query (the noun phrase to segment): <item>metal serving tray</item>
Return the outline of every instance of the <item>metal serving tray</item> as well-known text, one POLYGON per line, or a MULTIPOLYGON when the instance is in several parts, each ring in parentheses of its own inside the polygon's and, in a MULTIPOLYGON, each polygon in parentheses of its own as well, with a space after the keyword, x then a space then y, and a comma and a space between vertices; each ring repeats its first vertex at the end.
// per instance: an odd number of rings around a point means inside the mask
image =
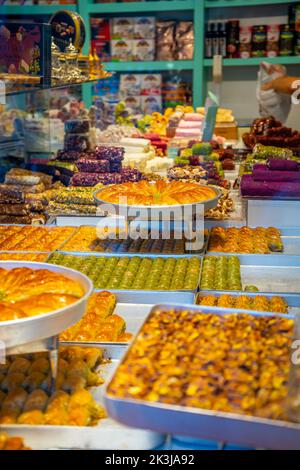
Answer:
MULTIPOLYGON (((232 413, 219 412, 175 405, 171 405, 140 400, 115 398, 108 394, 109 383, 105 395, 105 403, 110 416, 124 424, 138 427, 142 429, 151 429, 162 433, 184 435, 196 438, 230 442, 256 447, 272 449, 300 449, 300 424, 260 418, 232 413)), ((203 311, 201 307, 191 307, 187 305, 169 305, 166 309, 179 309, 186 310, 203 311)), ((208 312, 222 314, 219 309, 210 308, 208 312)), ((251 313, 254 316, 271 316, 267 313, 251 313)), ((291 318, 290 315, 274 315, 280 317, 291 318)), ((225 312, 237 314, 236 310, 229 310, 225 312)), ((166 308, 158 305, 155 309, 166 308)), ((130 347, 125 356, 130 353, 130 347)))
MULTIPOLYGON (((74 426, 16 425, 7 425, 1 426, 1 430, 5 431, 14 436, 22 436, 25 440, 26 444, 36 450, 43 450, 51 448, 64 449, 80 449, 85 450, 89 449, 110 450, 141 450, 154 449, 164 443, 165 437, 163 434, 139 429, 130 428, 118 423, 110 418, 100 420, 97 426, 85 427, 74 426)), ((110 379, 118 365, 125 351, 123 346, 105 348, 105 356, 112 361, 105 365, 100 365, 98 369, 102 377, 106 380, 110 379)), ((103 385, 90 390, 98 403, 104 404, 104 395, 105 389, 103 385)))
MULTIPOLYGON (((248 297, 255 297, 258 295, 262 295, 265 297, 271 298, 278 294, 266 293, 262 294, 259 292, 230 291, 208 291, 202 290, 195 296, 195 304, 202 308, 207 306, 197 305, 198 300, 208 295, 212 295, 218 298, 222 295, 230 295, 234 297, 238 297, 244 295, 248 297)), ((298 294, 281 294, 280 297, 284 299, 287 303, 289 307, 287 312, 292 315, 300 314, 300 293, 298 294)), ((238 312, 247 312, 240 309, 230 309, 233 310, 238 310, 238 312)), ((218 306, 213 308, 219 308, 218 306)))
POLYGON ((174 220, 184 220, 183 210, 189 211, 190 214, 196 215, 199 211, 199 206, 203 206, 203 210, 206 211, 217 206, 219 200, 222 195, 222 190, 214 186, 215 196, 211 199, 188 204, 168 205, 153 205, 149 206, 141 205, 130 205, 111 203, 101 199, 101 195, 105 188, 101 188, 94 192, 94 199, 99 207, 104 206, 104 210, 108 212, 111 207, 111 213, 124 216, 128 219, 130 218, 130 211, 135 220, 161 220, 170 220, 170 214, 172 214, 174 220), (179 214, 175 214, 177 210, 179 214), (135 216, 139 213, 139 217, 135 216))
MULTIPOLYGON (((203 237, 203 244, 202 248, 194 252, 188 251, 180 253, 170 252, 155 253, 147 252, 131 252, 129 253, 125 251, 115 251, 117 250, 109 251, 82 251, 70 250, 68 251, 63 248, 69 243, 73 237, 77 235, 81 228, 87 227, 94 228, 94 226, 88 225, 80 225, 70 237, 63 244, 57 251, 72 255, 86 255, 86 254, 90 256, 95 255, 99 255, 107 253, 108 254, 112 254, 116 255, 121 254, 125 255, 130 254, 135 255, 133 254, 145 255, 150 254, 154 254, 158 256, 162 255, 169 256, 178 256, 176 255, 188 256, 190 257, 199 255, 202 256, 207 251, 207 247, 209 238, 209 234, 207 230, 203 237)), ((125 243, 126 239, 121 239, 121 243, 125 243)), ((185 243, 188 243, 187 239, 185 243)), ((102 241, 105 242, 105 240, 102 241)))
MULTIPOLYGON (((280 229, 282 242, 283 242, 284 250, 283 252, 271 252, 270 255, 300 255, 300 229, 280 229)), ((217 252, 207 251, 207 253, 211 255, 224 255, 241 254, 239 253, 233 253, 217 252)), ((210 232, 209 239, 207 245, 207 250, 209 246, 211 234, 210 232)), ((264 254, 256 254, 259 256, 267 256, 264 254)))
MULTIPOLYGON (((133 258, 131 257, 150 258, 177 258, 175 259, 184 258, 189 259, 192 257, 199 257, 201 261, 200 264, 200 271, 199 276, 198 283, 196 288, 192 290, 188 290, 182 289, 177 291, 167 290, 161 292, 166 292, 170 293, 177 292, 193 292, 195 293, 198 289, 200 283, 202 271, 202 256, 196 254, 191 256, 186 254, 182 255, 158 254, 146 254, 140 253, 134 254, 128 253, 88 253, 84 252, 80 253, 76 252, 76 253, 61 251, 63 250, 59 250, 54 253, 59 254, 66 255, 86 257, 92 256, 99 257, 108 257, 106 258, 115 257, 121 258, 126 257, 133 258)), ((116 291, 112 289, 108 289, 103 288, 99 289, 96 289, 96 291, 108 290, 112 292, 116 291)), ((153 290, 148 292, 152 292, 152 297, 154 292, 156 296, 156 293, 160 291, 153 290)), ((141 293, 146 292, 142 290, 136 291, 141 293)), ((49 262, 51 255, 47 261, 49 262)), ((117 293, 120 290, 116 290, 117 293)))
POLYGON ((22 319, 0 322, 0 340, 5 343, 6 348, 11 348, 29 343, 35 342, 42 339, 52 337, 79 321, 87 307, 88 299, 93 290, 93 285, 89 278, 82 274, 74 270, 60 266, 43 263, 20 261, 1 261, 0 268, 9 269, 24 267, 36 270, 39 269, 45 269, 56 272, 72 279, 80 283, 83 288, 85 293, 83 297, 73 304, 61 309, 42 315, 22 319))
MULTIPOLYGON (((260 290, 255 294, 264 293, 289 293, 300 294, 300 256, 296 256, 288 255, 284 256, 276 254, 270 255, 240 255, 232 254, 229 256, 238 256, 241 264, 241 275, 243 288, 248 285, 255 285, 260 290)), ((212 256, 214 255, 209 253, 208 256, 212 256)), ((248 296, 248 291, 244 293, 248 296)))

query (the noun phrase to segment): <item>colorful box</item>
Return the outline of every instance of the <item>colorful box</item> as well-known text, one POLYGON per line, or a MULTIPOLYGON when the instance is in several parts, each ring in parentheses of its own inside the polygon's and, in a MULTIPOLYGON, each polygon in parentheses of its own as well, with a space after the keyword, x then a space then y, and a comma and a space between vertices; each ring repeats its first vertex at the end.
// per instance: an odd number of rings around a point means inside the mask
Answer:
POLYGON ((132 50, 133 60, 138 61, 153 61, 155 56, 155 41, 152 39, 138 39, 132 41, 132 50))
POLYGON ((111 28, 111 38, 114 39, 129 39, 133 38, 134 26, 134 19, 129 17, 124 17, 118 18, 118 17, 112 19, 111 28))
POLYGON ((124 39, 120 39, 122 40, 111 40, 111 57, 112 61, 131 61, 132 59, 132 40, 124 39))
POLYGON ((90 19, 91 31, 91 38, 97 40, 108 41, 111 39, 110 32, 110 23, 109 19, 103 18, 92 18, 90 19))
POLYGON ((143 75, 137 74, 121 74, 120 79, 120 90, 125 96, 140 95, 141 93, 141 83, 143 75))
POLYGON ((148 73, 150 74, 145 74, 141 75, 141 94, 144 95, 159 95, 161 94, 162 82, 162 78, 161 74, 154 74, 148 73))
POLYGON ((155 39, 156 31, 156 21, 154 17, 135 17, 134 20, 134 24, 133 35, 134 39, 155 39))
POLYGON ((141 107, 142 113, 147 114, 151 114, 154 112, 161 112, 162 110, 162 97, 160 96, 142 96, 141 99, 141 107))

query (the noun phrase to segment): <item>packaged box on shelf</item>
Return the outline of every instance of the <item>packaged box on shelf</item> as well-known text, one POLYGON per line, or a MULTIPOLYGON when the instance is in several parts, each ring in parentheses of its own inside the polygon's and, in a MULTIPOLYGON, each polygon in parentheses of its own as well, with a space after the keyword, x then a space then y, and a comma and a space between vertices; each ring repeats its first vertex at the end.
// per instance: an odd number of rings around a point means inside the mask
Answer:
POLYGON ((110 34, 110 23, 109 19, 103 18, 92 18, 90 19, 91 31, 91 38, 97 40, 108 41, 111 39, 110 34))
POLYGON ((134 19, 129 17, 123 17, 119 18, 117 17, 112 19, 111 26, 111 38, 114 39, 131 39, 133 38, 134 26, 134 19))
POLYGON ((130 108, 131 109, 133 113, 140 113, 141 111, 141 97, 139 96, 126 96, 128 97, 124 97, 124 102, 126 106, 126 108, 130 108))
POLYGON ((152 39, 138 39, 132 41, 132 50, 133 60, 138 61, 153 61, 155 56, 155 41, 152 39))
POLYGON ((124 39, 120 40, 111 40, 111 57, 113 61, 128 61, 132 60, 132 40, 124 39))
POLYGON ((150 74, 145 74, 141 75, 141 94, 144 95, 159 95, 161 94, 162 82, 162 78, 161 74, 156 74, 148 73, 150 74))
POLYGON ((155 39, 156 31, 156 22, 154 17, 148 17, 142 16, 144 17, 135 17, 134 20, 134 26, 133 37, 136 39, 155 39))
POLYGON ((143 75, 137 74, 121 74, 120 79, 120 91, 128 96, 133 95, 140 95, 141 91, 142 83, 142 79, 143 75))
POLYGON ((51 77, 51 25, 42 23, 37 24, 29 21, 19 20, 6 20, 5 18, 0 21, 1 40, 0 43, 0 69, 2 73, 17 74, 24 74, 33 77, 40 77, 42 84, 49 84, 51 77))
POLYGON ((102 61, 106 62, 110 60, 111 56, 111 54, 110 41, 96 40, 95 39, 91 41, 92 48, 97 54, 101 60, 102 61))
POLYGON ((162 97, 160 96, 142 96, 141 99, 141 108, 143 113, 146 114, 151 114, 154 112, 161 112, 162 110, 162 97))

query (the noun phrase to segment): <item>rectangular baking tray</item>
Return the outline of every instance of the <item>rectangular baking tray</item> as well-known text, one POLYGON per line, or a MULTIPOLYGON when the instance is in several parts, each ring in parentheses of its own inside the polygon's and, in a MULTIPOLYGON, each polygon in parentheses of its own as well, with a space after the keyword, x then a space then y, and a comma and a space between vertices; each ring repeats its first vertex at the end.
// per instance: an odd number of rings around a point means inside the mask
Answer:
MULTIPOLYGON (((126 257, 133 258, 131 257, 150 258, 177 258, 175 259, 184 258, 189 259, 192 257, 197 257, 201 259, 200 266, 200 270, 198 282, 196 288, 192 290, 188 290, 182 289, 177 291, 167 290, 161 292, 168 292, 169 294, 175 292, 193 292, 193 293, 197 292, 200 283, 202 271, 202 256, 196 254, 192 256, 190 255, 181 255, 159 254, 140 254, 122 253, 118 254, 110 253, 88 253, 84 252, 80 253, 77 252, 73 254, 74 253, 66 252, 58 249, 55 253, 66 255, 86 257, 90 256, 103 257, 108 257, 106 258, 115 257, 121 258, 126 257)), ((95 289, 95 291, 102 291, 106 288, 102 288, 100 289, 95 289)), ((152 296, 154 292, 156 293, 161 291, 152 290, 152 296)), ((112 292, 115 292, 115 290, 109 289, 106 289, 112 292)), ((140 290, 136 292, 144 292, 146 291, 140 290)), ((50 260, 50 255, 47 263, 50 260)), ((116 290, 118 292, 120 290, 116 290)))
MULTIPOLYGON (((218 412, 177 405, 171 405, 138 400, 117 398, 109 396, 107 392, 108 383, 105 394, 105 403, 110 416, 124 424, 144 429, 149 429, 168 434, 176 434, 202 439, 231 442, 248 446, 272 449, 300 449, 300 424, 260 418, 232 413, 218 412)), ((177 305, 175 309, 203 311, 201 307, 191 307, 187 305, 177 305)), ((270 314, 261 312, 257 313, 251 312, 250 314, 256 316, 270 316, 270 314)), ((210 308, 209 313, 223 314, 219 309, 210 308)), ((237 313, 236 311, 228 309, 225 313, 237 313)), ((166 309, 173 309, 175 306, 169 305, 166 309)), ((285 318, 292 318, 292 315, 284 315, 285 318)), ((158 305, 155 309, 166 308, 158 305)), ((271 314, 279 317, 283 315, 271 314)), ((131 348, 126 352, 127 356, 131 348)))
POLYGON ((253 285, 259 289, 259 293, 289 293, 300 294, 300 256, 296 256, 288 255, 284 256, 276 254, 270 255, 241 255, 231 254, 231 256, 236 256, 240 259, 241 267, 242 286, 253 285))
MULTIPOLYGON (((117 255, 120 254, 133 254, 133 255, 137 254, 141 255, 154 254, 158 256, 162 255, 171 256, 181 255, 186 256, 192 256, 203 255, 207 250, 208 236, 209 234, 203 237, 204 239, 202 248, 194 252, 187 251, 182 253, 168 252, 155 253, 147 252, 131 252, 129 253, 125 251, 119 251, 121 252, 115 250, 111 251, 102 251, 104 252, 98 251, 78 251, 72 250, 68 251, 64 249, 65 245, 78 233, 81 227, 88 227, 95 228, 90 225, 83 225, 82 223, 70 238, 64 242, 59 251, 73 255, 80 254, 97 255, 106 254, 104 253, 117 255)), ((125 238, 123 241, 126 242, 125 238)))
MULTIPOLYGON (((195 297, 195 303, 197 304, 198 299, 202 298, 209 295, 213 295, 218 298, 222 295, 227 294, 225 295, 230 295, 234 297, 238 297, 242 295, 247 295, 247 297, 255 297, 262 294, 260 292, 224 291, 200 291, 195 297)), ((300 294, 283 294, 285 295, 279 295, 287 302, 288 306, 288 314, 293 315, 300 314, 300 294)), ((235 309, 229 309, 234 310, 238 312, 245 313, 249 312, 249 310, 235 309)), ((265 293, 263 296, 271 298, 276 294, 265 293)), ((201 309, 212 308, 210 307, 202 306, 199 305, 201 309)), ((227 309, 221 308, 222 311, 227 309)), ((218 306, 213 308, 219 308, 218 306)))
MULTIPOLYGON (((280 256, 289 255, 300 255, 300 229, 286 229, 282 228, 284 229, 280 229, 282 242, 283 242, 284 250, 283 252, 275 252, 269 254, 271 255, 282 255, 280 256)), ((213 255, 232 255, 233 253, 228 253, 218 252, 207 251, 208 254, 213 255)), ((209 239, 207 245, 207 250, 208 250, 210 239, 211 233, 210 231, 209 239)), ((261 254, 258 256, 265 256, 267 255, 261 254)), ((241 254, 239 253, 235 253, 233 254, 241 254)))
MULTIPOLYGON (((159 433, 130 428, 119 423, 110 418, 99 420, 98 425, 89 427, 69 426, 48 426, 40 425, 36 426, 20 425, 7 425, 1 426, 1 430, 8 433, 13 436, 21 436, 25 439, 26 444, 36 450, 55 449, 74 449, 85 450, 89 449, 108 450, 145 450, 154 449, 164 443, 166 437, 161 433, 159 433)), ((119 363, 123 355, 125 350, 124 346, 105 348, 105 357, 111 359, 111 362, 105 365, 100 365, 99 370, 103 378, 108 381, 119 363)), ((104 393, 105 389, 103 385, 90 390, 99 404, 104 404, 104 393)))

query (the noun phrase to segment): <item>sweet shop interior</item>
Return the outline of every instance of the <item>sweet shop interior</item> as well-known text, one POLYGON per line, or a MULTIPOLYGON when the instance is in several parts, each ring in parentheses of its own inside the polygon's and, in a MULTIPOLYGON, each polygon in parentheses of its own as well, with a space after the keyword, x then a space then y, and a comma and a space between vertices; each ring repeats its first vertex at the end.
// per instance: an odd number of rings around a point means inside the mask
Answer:
POLYGON ((111 0, 30 0, 0 0, 0 450, 207 450, 300 450, 300 368, 297 350, 300 340, 300 1, 290 0, 111 0))

